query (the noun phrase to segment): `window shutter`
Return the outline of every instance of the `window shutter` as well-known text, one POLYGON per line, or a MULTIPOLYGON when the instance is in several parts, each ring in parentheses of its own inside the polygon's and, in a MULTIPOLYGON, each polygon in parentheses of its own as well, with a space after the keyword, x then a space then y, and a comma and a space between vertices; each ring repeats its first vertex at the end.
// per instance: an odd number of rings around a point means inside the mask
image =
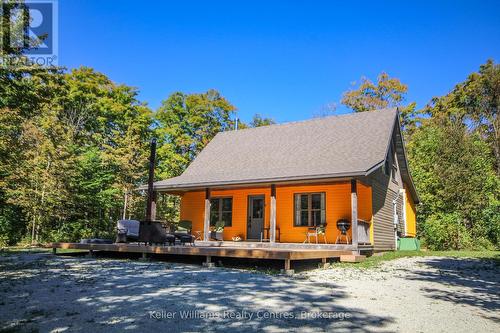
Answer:
POLYGON ((295 209, 294 210, 295 217, 294 224, 296 225, 300 225, 300 218, 301 218, 300 214, 301 196, 302 195, 296 194, 295 193, 294 198, 295 203, 294 205, 295 209))

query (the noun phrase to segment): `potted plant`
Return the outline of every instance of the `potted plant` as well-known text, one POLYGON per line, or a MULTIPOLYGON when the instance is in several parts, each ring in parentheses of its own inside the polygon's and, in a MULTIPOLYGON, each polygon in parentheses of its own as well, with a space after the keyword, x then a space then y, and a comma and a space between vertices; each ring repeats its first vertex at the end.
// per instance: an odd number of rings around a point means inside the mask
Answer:
POLYGON ((223 221, 218 221, 212 229, 211 234, 211 238, 213 239, 222 241, 223 239, 223 232, 225 224, 223 221))

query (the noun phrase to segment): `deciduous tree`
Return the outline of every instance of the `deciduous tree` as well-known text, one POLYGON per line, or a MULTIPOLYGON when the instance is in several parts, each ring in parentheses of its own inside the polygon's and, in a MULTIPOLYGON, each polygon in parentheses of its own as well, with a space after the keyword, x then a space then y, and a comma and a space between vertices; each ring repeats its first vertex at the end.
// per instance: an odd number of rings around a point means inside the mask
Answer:
POLYGON ((413 102, 405 106, 404 105, 406 94, 408 90, 408 86, 404 84, 397 78, 393 78, 383 71, 378 77, 376 83, 374 83, 366 77, 362 77, 360 85, 356 88, 344 93, 341 102, 342 103, 356 112, 363 112, 392 107, 398 107, 400 112, 403 129, 407 130, 413 128, 417 120, 416 115, 416 103, 413 102))

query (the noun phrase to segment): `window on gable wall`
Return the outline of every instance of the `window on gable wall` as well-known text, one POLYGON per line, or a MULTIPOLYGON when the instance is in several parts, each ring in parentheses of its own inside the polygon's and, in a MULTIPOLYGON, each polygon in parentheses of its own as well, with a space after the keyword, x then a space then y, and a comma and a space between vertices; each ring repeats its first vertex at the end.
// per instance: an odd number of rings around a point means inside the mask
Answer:
POLYGON ((394 142, 391 146, 392 156, 391 174, 391 178, 394 183, 398 184, 397 177, 397 161, 396 150, 394 147, 394 142))
POLYGON ((396 159, 397 157, 395 153, 394 143, 391 143, 391 146, 389 147, 389 151, 384 164, 384 174, 391 178, 393 182, 397 184, 397 161, 396 159))
POLYGON ((390 173, 391 167, 392 161, 391 161, 393 156, 392 151, 392 144, 386 157, 386 159, 384 165, 384 171, 385 175, 389 176, 392 174, 390 173))

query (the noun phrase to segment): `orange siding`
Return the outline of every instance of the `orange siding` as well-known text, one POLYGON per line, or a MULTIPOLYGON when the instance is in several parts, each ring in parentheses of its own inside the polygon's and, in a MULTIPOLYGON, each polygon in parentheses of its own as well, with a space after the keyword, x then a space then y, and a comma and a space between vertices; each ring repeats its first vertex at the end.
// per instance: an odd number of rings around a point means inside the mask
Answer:
MULTIPOLYGON (((326 192, 326 219, 327 223, 326 234, 328 243, 334 243, 338 234, 336 226, 336 221, 341 218, 351 219, 351 202, 350 183, 342 183, 300 186, 277 186, 276 192, 277 220, 277 226, 280 230, 280 242, 304 242, 306 235, 307 227, 297 227, 293 226, 294 212, 294 193, 326 192)), ((270 208, 270 188, 249 188, 245 189, 215 190, 210 194, 214 197, 233 197, 233 215, 232 226, 224 228, 224 240, 231 240, 233 236, 239 235, 246 239, 247 233, 247 208, 249 195, 265 195, 265 227, 269 226, 270 208)), ((181 201, 181 219, 191 220, 193 224, 193 231, 203 231, 204 205, 204 192, 198 191, 184 194, 181 201)), ((371 188, 358 182, 358 218, 371 222, 372 217, 371 196, 371 188)), ((323 242, 322 236, 319 241, 323 242)))
POLYGON ((404 187, 406 192, 406 200, 405 204, 406 214, 406 219, 407 235, 405 236, 415 237, 416 235, 416 207, 413 199, 405 183, 404 187))
MULTIPOLYGON (((246 240, 248 195, 265 195, 265 225, 269 226, 269 212, 270 188, 254 188, 251 189, 212 190, 211 194, 211 198, 222 197, 233 197, 232 222, 232 227, 224 227, 224 240, 231 240, 233 236, 239 236, 246 240)), ((181 202, 181 219, 191 220, 193 224, 193 231, 203 231, 204 205, 205 194, 202 190, 197 192, 189 192, 183 195, 181 202)))
POLYGON ((201 191, 195 192, 188 192, 183 195, 181 200, 180 213, 180 220, 188 220, 192 221, 193 225, 192 231, 203 231, 204 210, 205 200, 205 192, 201 191))
POLYGON ((373 232, 372 199, 372 188, 363 184, 358 182, 357 184, 358 196, 358 219, 364 220, 370 223, 370 241, 373 245, 373 232))

